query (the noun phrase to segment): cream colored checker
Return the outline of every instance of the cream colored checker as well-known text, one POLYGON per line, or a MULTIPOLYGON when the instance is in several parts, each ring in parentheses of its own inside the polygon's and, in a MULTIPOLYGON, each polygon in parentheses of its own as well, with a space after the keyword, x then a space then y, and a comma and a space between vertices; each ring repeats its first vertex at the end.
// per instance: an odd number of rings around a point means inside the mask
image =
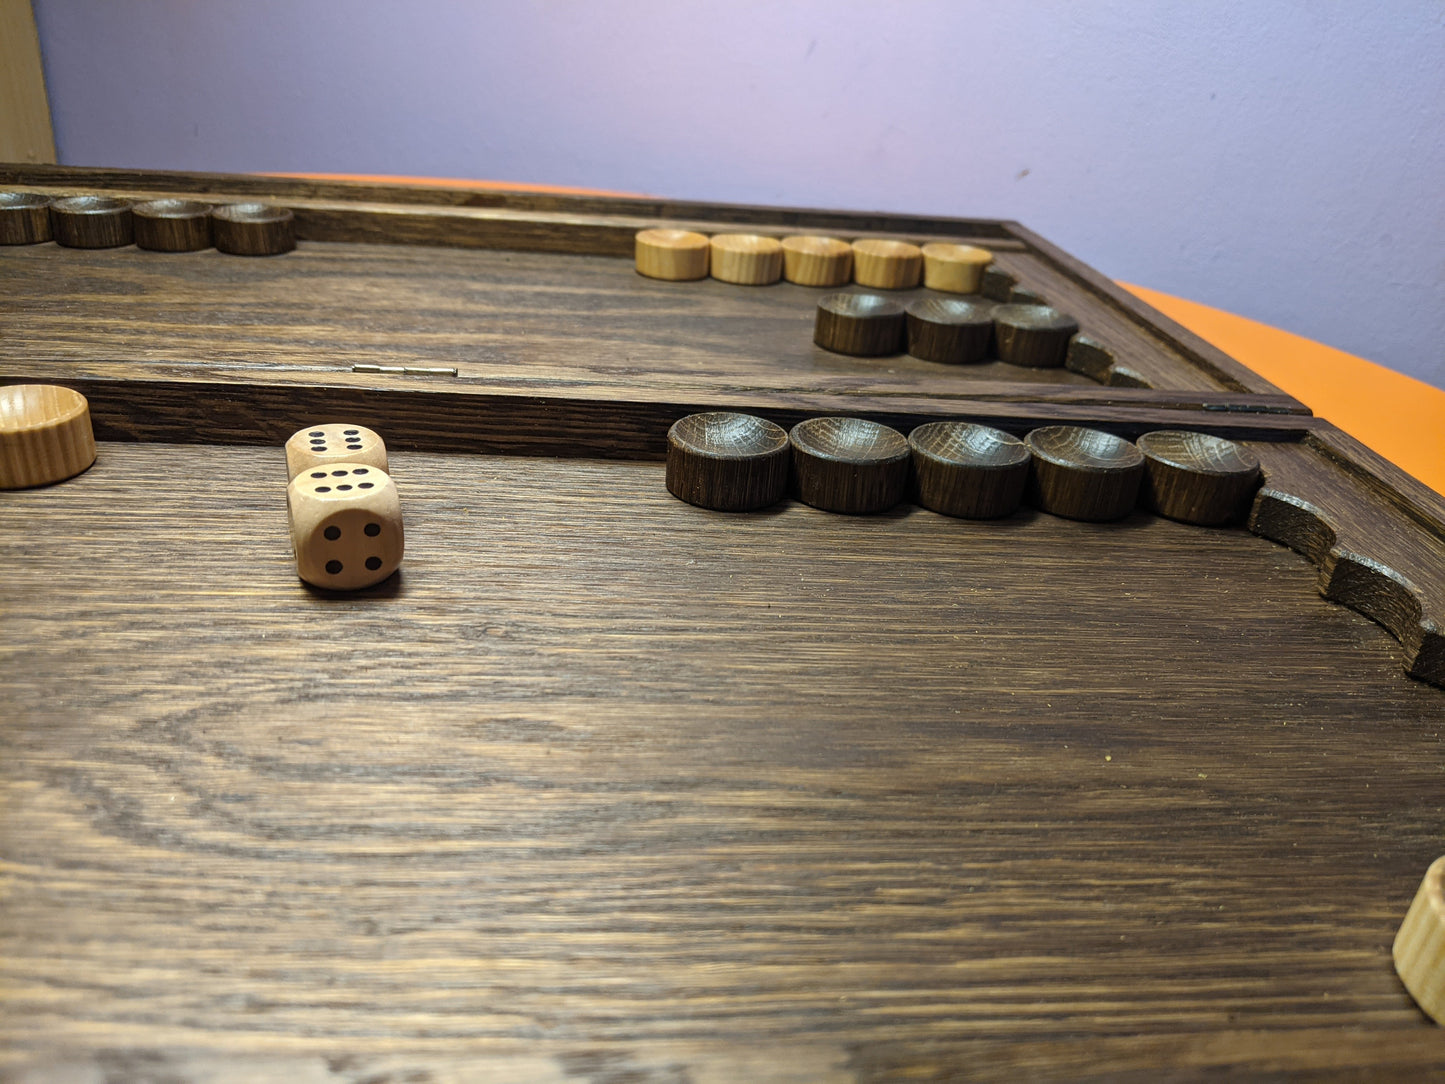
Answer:
POLYGON ((401 509, 395 484, 386 472, 367 463, 353 461, 316 464, 296 475, 287 488, 288 518, 299 578, 316 586, 336 590, 355 590, 381 582, 394 572, 403 558, 404 538, 401 509))
POLYGON ((377 433, 365 427, 349 423, 323 423, 299 430, 289 438, 285 446, 289 479, 293 479, 303 470, 317 466, 346 462, 361 463, 387 471, 389 467, 385 444, 377 433))

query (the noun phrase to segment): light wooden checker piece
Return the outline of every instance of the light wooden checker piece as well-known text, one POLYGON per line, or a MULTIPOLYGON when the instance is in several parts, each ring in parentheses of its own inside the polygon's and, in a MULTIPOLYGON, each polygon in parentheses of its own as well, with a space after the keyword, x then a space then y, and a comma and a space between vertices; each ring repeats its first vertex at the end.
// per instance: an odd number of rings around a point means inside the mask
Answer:
POLYGON ((1419 1007, 1437 1024, 1445 1024, 1445 857, 1435 859, 1427 871, 1392 944, 1392 956, 1397 973, 1419 1007))
POLYGON ((923 254, 919 247, 905 241, 880 239, 866 239, 853 242, 854 262, 854 279, 859 285, 885 289, 908 289, 918 286, 922 276, 923 254))
POLYGON ((649 278, 668 281, 690 281, 708 277, 711 246, 707 236, 693 231, 668 228, 654 228, 640 231, 635 235, 635 266, 638 273, 649 278))
POLYGON ((782 242, 784 264, 783 277, 789 282, 804 286, 827 287, 844 285, 850 281, 853 268, 853 247, 835 238, 810 235, 798 235, 785 238, 782 242))
POLYGON ((718 280, 741 285, 767 285, 778 282, 782 275, 784 257, 782 244, 775 238, 756 234, 718 234, 711 238, 711 276, 718 280))
POLYGON ((0 386, 0 489, 18 489, 52 484, 80 474, 92 465, 96 458, 96 449, 87 401, 82 394, 61 386, 23 385, 0 386))
POLYGON ((935 242, 923 245, 921 250, 924 262, 923 281, 925 287, 943 292, 966 294, 980 293, 983 271, 994 258, 989 251, 974 246, 935 242))

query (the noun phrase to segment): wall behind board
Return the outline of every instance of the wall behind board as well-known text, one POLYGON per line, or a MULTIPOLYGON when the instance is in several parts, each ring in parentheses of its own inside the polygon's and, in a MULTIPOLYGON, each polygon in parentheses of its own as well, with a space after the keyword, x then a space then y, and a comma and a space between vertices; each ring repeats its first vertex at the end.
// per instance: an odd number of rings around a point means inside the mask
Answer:
POLYGON ((1270 0, 989 3, 721 0, 536 0, 531 4, 453 0, 133 0, 127 4, 35 0, 60 160, 68 164, 225 171, 371 172, 555 183, 687 198, 1017 218, 1111 275, 1214 305, 1324 341, 1445 387, 1445 6, 1431 0, 1363 4, 1270 0))

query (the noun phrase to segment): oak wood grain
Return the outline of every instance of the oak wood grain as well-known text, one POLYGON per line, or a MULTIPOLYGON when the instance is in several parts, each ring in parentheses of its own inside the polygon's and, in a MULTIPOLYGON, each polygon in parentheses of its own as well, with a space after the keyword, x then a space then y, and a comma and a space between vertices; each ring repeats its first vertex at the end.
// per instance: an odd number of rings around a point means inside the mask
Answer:
POLYGON ((1315 594, 1307 561, 1237 529, 1201 530, 1139 512, 1117 525, 1083 524, 1025 511, 1002 521, 966 522, 915 509, 858 520, 790 504, 751 517, 708 513, 666 494, 662 465, 392 453, 408 507, 408 562, 392 582, 343 600, 310 592, 296 580, 286 539, 281 449, 105 444, 93 470, 59 488, 0 495, 0 696, 9 707, 0 734, 0 1064, 10 1079, 246 1080, 278 1074, 300 1080, 463 1079, 483 1068, 509 1080, 618 1079, 1193 1079, 1215 1071, 1324 1080, 1445 1071, 1445 1048, 1394 977, 1388 945, 1440 837, 1441 691, 1405 678, 1384 630, 1315 594))
MULTIPOLYGON (((635 231, 659 225, 701 231, 764 225, 782 235, 804 228, 859 238, 901 237, 918 244, 982 241, 1005 258, 1009 284, 997 301, 1039 296, 1085 320, 1085 327, 1108 324, 1119 334, 1144 341, 1122 345, 1121 373, 1142 386, 1224 388, 1279 394, 1273 386, 1047 242, 1014 223, 697 204, 671 204, 658 201, 451 190, 423 187, 285 181, 281 179, 32 167, 0 167, 0 183, 35 186, 54 195, 94 190, 141 200, 182 192, 215 196, 284 196, 297 213, 298 236, 310 240, 468 246, 553 252, 630 255, 635 231)), ((984 293, 999 276, 984 275, 984 293)))
MULTIPOLYGON (((565 388, 496 395, 487 384, 434 375, 415 377, 385 373, 259 370, 250 366, 138 366, 128 363, 73 364, 62 367, 65 385, 87 397, 96 433, 103 439, 191 443, 280 444, 301 427, 340 417, 383 430, 400 446, 417 450, 660 459, 668 427, 685 415, 715 410, 756 412, 787 428, 806 418, 845 410, 906 432, 925 422, 943 420, 983 422, 1020 434, 1043 424, 1100 425, 1126 436, 1181 423, 1180 408, 1096 393, 1031 401, 1013 389, 973 398, 746 392, 740 389, 688 398, 644 386, 609 389, 605 395, 576 394, 565 388)), ((1197 429, 1233 439, 1295 441, 1322 423, 1299 416, 1204 410, 1184 416, 1197 429)), ((56 379, 57 365, 0 364, 0 380, 56 379)))
POLYGON ((203 250, 211 246, 211 205, 198 201, 173 198, 141 202, 132 206, 135 242, 139 249, 169 252, 190 252, 203 250))
POLYGON ((30 192, 0 191, 0 245, 35 244, 50 240, 52 235, 49 210, 50 200, 46 196, 30 192))
POLYGON ((1320 444, 1310 443, 1282 455, 1269 445, 1248 445, 1261 464, 1265 483, 1256 495, 1249 519, 1250 529, 1305 554, 1319 568, 1318 589, 1323 596, 1355 609, 1388 628, 1402 643, 1406 672, 1428 681, 1445 685, 1445 534, 1420 527, 1418 519, 1380 497, 1379 482, 1340 468, 1320 444))

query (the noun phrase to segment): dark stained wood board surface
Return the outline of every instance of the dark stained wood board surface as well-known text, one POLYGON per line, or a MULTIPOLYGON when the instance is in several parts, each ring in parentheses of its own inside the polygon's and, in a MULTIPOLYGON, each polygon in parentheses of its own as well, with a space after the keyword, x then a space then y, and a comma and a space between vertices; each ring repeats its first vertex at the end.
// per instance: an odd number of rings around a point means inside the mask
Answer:
POLYGON ((592 399, 555 395, 494 395, 483 386, 446 378, 344 372, 318 382, 315 373, 268 373, 262 382, 253 368, 154 366, 150 370, 125 363, 79 363, 41 366, 9 365, 0 370, 0 378, 22 382, 60 382, 87 397, 95 430, 104 439, 194 443, 279 444, 304 425, 339 417, 386 429, 389 441, 412 450, 646 459, 662 459, 667 429, 682 416, 710 410, 733 409, 762 414, 784 426, 829 413, 864 417, 906 432, 924 422, 946 419, 982 422, 1022 433, 1045 424, 1103 426, 1126 436, 1186 424, 1199 430, 1237 439, 1296 441, 1322 424, 1310 417, 1206 409, 1192 412, 1129 401, 1103 388, 1099 393, 1033 402, 1010 396, 994 399, 931 399, 912 397, 836 397, 791 394, 751 395, 740 392, 682 404, 637 388, 625 398, 592 399))
POLYGON ((296 582, 286 539, 281 449, 105 443, 91 472, 51 489, 0 494, 0 702, 0 885, 0 1062, 11 1079, 206 1079, 466 1079, 481 1066, 508 1080, 946 1079, 1186 1079, 1225 1067, 1266 1078, 1350 1079, 1365 1071, 1420 1077, 1445 1069, 1445 1043, 1397 984, 1387 947, 1424 868, 1440 849, 1442 692, 1400 673, 1400 647, 1378 625, 1320 598, 1307 560, 1240 529, 1196 529, 1140 513, 1116 525, 1078 524, 1027 511, 998 523, 965 523, 916 509, 870 518, 835 517, 792 502, 761 516, 710 514, 667 495, 661 464, 395 454, 409 550, 400 578, 356 597, 314 594, 296 582))
MULTIPOLYGON (((827 351, 812 343, 813 313, 823 290, 787 284, 747 288, 710 280, 673 284, 642 278, 625 258, 415 246, 303 243, 299 250, 280 257, 241 259, 213 251, 178 254, 146 252, 134 248, 86 251, 49 244, 0 248, 0 312, 12 356, 31 360, 237 361, 264 366, 313 366, 349 369, 354 363, 457 368, 459 375, 487 381, 498 389, 565 387, 580 392, 641 384, 696 393, 733 389, 889 394, 964 395, 974 382, 1010 383, 1032 392, 1041 385, 1097 387, 1089 378, 1065 369, 1034 369, 997 362, 947 366, 910 357, 855 358, 827 351)), ((1110 346, 1118 361, 1162 390, 1220 392, 1222 385, 1157 348, 1138 327, 1102 309, 1083 319, 1084 332, 1110 346)), ((932 293, 921 289, 894 293, 902 301, 932 293)), ((1267 401, 1302 411, 1284 396, 1267 401)))
POLYGON ((1087 266, 1014 223, 973 220, 697 204, 672 204, 662 201, 492 193, 495 199, 473 200, 477 193, 439 189, 317 184, 275 179, 272 191, 259 191, 255 177, 222 178, 183 174, 116 174, 106 171, 0 168, 0 183, 61 193, 98 190, 143 200, 174 192, 252 198, 284 199, 297 213, 298 236, 314 240, 432 245, 464 245, 549 252, 629 255, 634 230, 659 223, 655 215, 667 216, 667 224, 707 230, 755 229, 779 235, 798 230, 826 230, 846 237, 893 236, 918 241, 944 239, 989 244, 1024 287, 1040 291, 1058 306, 1088 314, 1087 327, 1108 327, 1124 334, 1118 360, 1120 369, 1150 386, 1176 388, 1222 388, 1278 395, 1272 384, 1160 315, 1087 266), (425 192, 435 192, 435 199, 425 203, 425 192))

